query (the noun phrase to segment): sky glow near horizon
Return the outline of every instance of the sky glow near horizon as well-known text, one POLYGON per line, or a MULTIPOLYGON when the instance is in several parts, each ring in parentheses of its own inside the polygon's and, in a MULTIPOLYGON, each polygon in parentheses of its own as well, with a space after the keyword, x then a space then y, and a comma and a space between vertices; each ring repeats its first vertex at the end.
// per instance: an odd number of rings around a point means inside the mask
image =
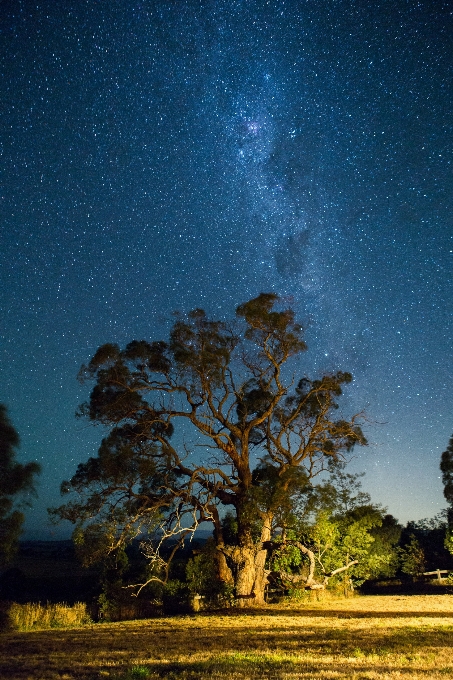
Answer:
POLYGON ((10 0, 2 11, 3 167, 0 302, 2 316, 0 396, 21 436, 20 459, 40 461, 43 469, 32 510, 27 512, 26 536, 61 536, 63 529, 48 528, 45 508, 59 503, 59 484, 74 473, 78 463, 95 454, 102 432, 73 417, 77 406, 89 393, 76 382, 77 371, 103 342, 125 343, 133 338, 166 339, 173 312, 202 307, 215 318, 231 318, 237 305, 263 291, 275 291, 293 306, 306 329, 307 349, 299 369, 311 377, 324 370, 349 370, 355 378, 343 401, 345 413, 365 409, 369 419, 365 429, 371 445, 355 451, 350 470, 366 472, 364 488, 402 522, 432 516, 445 507, 438 463, 453 430, 453 353, 452 100, 453 23, 450 3, 406 0, 368 2, 223 0, 75 2, 10 0))

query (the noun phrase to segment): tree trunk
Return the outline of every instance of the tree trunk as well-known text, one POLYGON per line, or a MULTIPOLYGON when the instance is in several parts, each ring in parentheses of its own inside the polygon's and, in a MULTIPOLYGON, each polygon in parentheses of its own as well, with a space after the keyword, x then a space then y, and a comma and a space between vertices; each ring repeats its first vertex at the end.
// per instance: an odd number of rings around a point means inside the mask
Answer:
POLYGON ((232 556, 235 567, 235 583, 236 597, 240 607, 244 607, 251 606, 256 598, 255 585, 256 570, 255 565, 255 550, 254 546, 248 547, 238 547, 234 549, 232 556))
POLYGON ((252 542, 251 538, 247 541, 243 541, 243 545, 235 546, 229 553, 229 557, 233 563, 234 583, 239 607, 261 606, 265 605, 265 587, 268 581, 267 577, 268 573, 266 569, 267 549, 262 546, 270 540, 270 534, 271 518, 269 517, 264 522, 260 541, 257 545, 252 542))
POLYGON ((224 553, 219 550, 216 554, 216 558, 217 571, 219 580, 225 584, 232 586, 234 585, 234 580, 232 572, 228 565, 226 557, 224 553))
POLYGON ((259 606, 266 604, 265 599, 265 588, 268 582, 268 573, 265 568, 265 564, 267 557, 267 550, 261 549, 255 554, 255 580, 254 587, 255 597, 254 604, 259 606))
POLYGON ((217 549, 215 558, 217 569, 217 574, 220 581, 225 584, 230 586, 234 586, 234 577, 227 561, 224 541, 221 521, 218 512, 217 508, 214 506, 210 509, 214 519, 214 537, 217 549))

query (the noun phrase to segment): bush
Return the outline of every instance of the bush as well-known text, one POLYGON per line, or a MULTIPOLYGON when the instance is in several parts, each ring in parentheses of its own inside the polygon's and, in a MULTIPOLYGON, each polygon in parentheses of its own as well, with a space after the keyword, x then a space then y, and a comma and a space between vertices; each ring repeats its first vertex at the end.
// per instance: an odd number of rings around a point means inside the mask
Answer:
POLYGON ((191 608, 189 600, 189 590, 187 584, 177 579, 170 579, 165 586, 162 597, 163 609, 166 614, 187 613, 191 611, 191 608))
POLYGON ((426 569, 426 560, 424 551, 415 535, 411 533, 410 538, 410 542, 404 547, 399 549, 401 569, 402 573, 412 576, 414 579, 423 575, 423 574, 426 569))
POLYGON ((191 595, 193 603, 194 598, 201 598, 203 601, 203 608, 227 607, 231 605, 234 599, 233 587, 224 583, 219 579, 216 561, 216 549, 213 540, 208 540, 202 550, 188 561, 186 568, 186 573, 187 585, 191 595))
POLYGON ((44 606, 39 603, 32 603, 22 604, 12 603, 7 612, 9 627, 16 630, 23 631, 34 629, 44 629, 49 628, 81 626, 91 622, 85 603, 78 602, 71 606, 64 603, 52 604, 48 603, 44 606))

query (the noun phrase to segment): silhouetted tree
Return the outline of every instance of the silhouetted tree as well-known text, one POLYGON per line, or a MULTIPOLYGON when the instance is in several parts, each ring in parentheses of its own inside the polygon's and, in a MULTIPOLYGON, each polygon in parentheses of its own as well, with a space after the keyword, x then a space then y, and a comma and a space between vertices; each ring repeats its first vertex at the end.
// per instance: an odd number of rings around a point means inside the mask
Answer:
POLYGON ((26 504, 25 494, 29 494, 34 491, 34 478, 40 471, 39 463, 33 462, 22 464, 15 460, 16 451, 19 445, 19 437, 17 432, 8 417, 6 407, 0 403, 0 564, 6 564, 14 555, 24 519, 24 515, 20 510, 20 500, 26 504))
POLYGON ((452 555, 453 553, 453 437, 451 437, 446 450, 442 453, 440 467, 442 474, 442 480, 444 487, 444 495, 450 506, 447 511, 448 525, 445 541, 445 546, 452 555))
POLYGON ((446 450, 442 453, 440 467, 442 474, 442 480, 444 487, 444 495, 448 503, 453 507, 453 437, 451 437, 446 450))
POLYGON ((385 514, 382 518, 382 524, 371 529, 371 534, 374 538, 374 542, 371 547, 371 553, 378 555, 386 554, 389 558, 387 567, 381 565, 378 572, 372 573, 369 577, 374 578, 393 577, 398 567, 398 551, 397 547, 400 541, 403 527, 393 515, 389 514, 385 514))
POLYGON ((419 549, 423 553, 426 567, 425 571, 437 569, 450 569, 452 565, 451 556, 448 551, 448 540, 448 532, 447 511, 442 511, 432 518, 415 521, 409 521, 402 532, 400 544, 404 551, 411 544, 412 538, 415 542, 414 545, 418 545, 419 549))
POLYGON ((426 557, 425 553, 418 540, 414 534, 410 534, 408 542, 404 546, 399 549, 400 559, 400 566, 403 573, 411 576, 415 579, 423 574, 427 568, 426 557))
MULTIPOLYGON (((161 538, 182 539, 204 521, 213 523, 220 580, 233 584, 238 601, 246 604, 263 603, 267 577, 266 562, 278 512, 289 503, 292 495, 325 467, 327 459, 338 460, 356 444, 367 443, 359 425, 360 413, 347 420, 333 417, 343 385, 352 381, 350 373, 339 372, 313 380, 303 376, 295 382, 286 365, 306 350, 302 329, 295 321, 292 309, 276 310, 278 295, 264 293, 236 308, 236 323, 209 320, 203 310, 195 310, 185 318, 177 316, 168 342, 132 341, 122 351, 116 344, 103 345, 81 372, 81 378, 95 381, 89 402, 83 405, 78 414, 112 429, 103 441, 97 457, 80 464, 74 477, 62 485, 62 493, 75 492, 78 498, 54 510, 53 517, 68 519, 78 525, 78 541, 95 538, 100 550, 113 550, 146 530, 152 534, 159 527, 161 538), (237 530, 233 544, 224 541, 221 506, 233 513, 237 530)), ((150 579, 168 580, 168 568, 152 540, 142 547, 150 562, 150 579)))

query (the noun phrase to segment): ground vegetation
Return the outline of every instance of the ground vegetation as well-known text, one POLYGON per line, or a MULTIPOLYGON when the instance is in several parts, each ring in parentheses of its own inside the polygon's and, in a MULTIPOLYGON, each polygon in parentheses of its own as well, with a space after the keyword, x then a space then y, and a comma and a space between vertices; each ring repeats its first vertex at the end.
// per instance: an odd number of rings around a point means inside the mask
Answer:
POLYGON ((5 633, 0 636, 0 676, 12 680, 89 680, 176 679, 221 680, 262 678, 338 680, 396 680, 404 677, 413 680, 442 680, 453 675, 452 649, 453 645, 453 596, 366 596, 344 599, 326 598, 326 593, 312 592, 303 603, 293 606, 275 605, 263 610, 258 609, 160 618, 152 620, 92 625, 77 628, 5 633))

